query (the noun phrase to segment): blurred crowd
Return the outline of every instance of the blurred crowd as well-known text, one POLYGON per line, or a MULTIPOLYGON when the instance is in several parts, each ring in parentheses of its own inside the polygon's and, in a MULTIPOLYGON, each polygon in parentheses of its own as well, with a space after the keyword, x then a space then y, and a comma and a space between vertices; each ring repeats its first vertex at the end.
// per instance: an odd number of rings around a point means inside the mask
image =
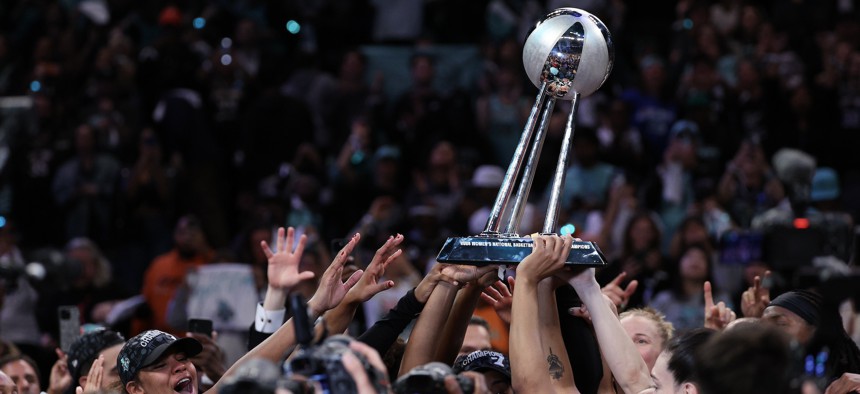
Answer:
MULTIPOLYGON (((593 0, 373 0, 265 1, 7 0, 0 3, 0 274, 5 289, 0 324, 2 343, 38 359, 44 383, 62 336, 57 307, 77 305, 80 323, 107 326, 129 338, 151 328, 179 334, 202 307, 218 322, 245 315, 227 302, 204 308, 196 291, 207 276, 196 268, 228 263, 250 291, 251 302, 263 302, 270 277, 261 240, 274 245, 279 227, 292 227, 308 239, 300 268, 316 275, 293 289, 310 299, 328 265, 355 232, 362 235, 350 262, 359 270, 368 267, 375 250, 393 234, 403 234, 402 253, 384 274, 395 287, 365 302, 350 325, 351 334, 363 333, 434 269, 436 254, 447 237, 479 234, 483 228, 538 91, 522 70, 522 44, 537 20, 558 7, 579 7, 597 15, 610 29, 615 50, 614 70, 601 89, 579 102, 571 162, 560 202, 562 231, 598 244, 610 264, 595 274, 600 285, 616 286, 619 309, 652 306, 680 331, 702 326, 705 282, 717 301, 740 312, 745 291, 762 283, 774 294, 819 284, 824 278, 853 273, 855 224, 860 215, 860 75, 860 10, 854 2, 706 0, 655 1, 593 0)), ((540 232, 570 104, 559 101, 554 109, 519 234, 540 232)), ((220 343, 231 363, 244 354, 248 332, 226 324, 220 343)), ((484 303, 496 348, 507 354, 507 325, 484 303)), ((860 341, 851 300, 842 309, 847 333, 860 341)))

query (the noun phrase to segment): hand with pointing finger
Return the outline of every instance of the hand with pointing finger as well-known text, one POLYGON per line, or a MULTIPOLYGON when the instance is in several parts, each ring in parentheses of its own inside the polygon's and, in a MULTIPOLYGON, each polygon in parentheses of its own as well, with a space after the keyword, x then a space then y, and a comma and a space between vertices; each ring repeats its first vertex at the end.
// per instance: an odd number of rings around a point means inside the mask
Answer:
POLYGON ((716 330, 722 330, 730 323, 736 319, 736 314, 722 301, 715 305, 713 299, 711 282, 707 281, 703 284, 704 296, 704 308, 705 316, 704 327, 716 330))
MULTIPOLYGON (((768 306, 771 300, 770 295, 769 288, 762 285, 762 278, 758 276, 755 276, 753 286, 748 288, 742 295, 741 302, 741 311, 745 317, 761 317, 765 308, 768 306)), ((771 276, 771 271, 766 271, 764 275, 764 280, 769 280, 771 276)))

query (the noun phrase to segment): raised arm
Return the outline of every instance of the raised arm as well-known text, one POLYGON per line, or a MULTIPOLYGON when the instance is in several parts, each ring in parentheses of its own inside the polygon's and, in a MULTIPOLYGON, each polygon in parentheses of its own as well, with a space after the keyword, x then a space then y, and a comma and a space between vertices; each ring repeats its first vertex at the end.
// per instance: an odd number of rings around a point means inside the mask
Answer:
MULTIPOLYGON (((360 270, 349 277, 346 282, 342 282, 341 277, 347 259, 357 243, 359 237, 357 233, 337 255, 322 276, 317 290, 308 303, 308 310, 311 320, 315 320, 328 310, 336 306, 343 300, 347 293, 358 281, 364 272, 360 270)), ((252 349, 242 357, 227 370, 223 377, 231 375, 244 363, 251 359, 258 358, 263 358, 276 363, 280 363, 296 344, 295 331, 292 318, 290 319, 264 341, 252 349)), ((221 380, 207 392, 217 394, 221 380)))
POLYGON ((542 335, 542 350, 550 380, 556 391, 567 393, 579 393, 575 383, 569 356, 562 336, 555 291, 559 284, 567 284, 559 279, 557 284, 553 277, 542 279, 538 286, 538 304, 537 302, 541 337, 542 335))
POLYGON ((599 285, 595 279, 593 267, 574 275, 568 272, 561 273, 559 277, 564 277, 575 289, 587 308, 590 315, 601 352, 620 387, 626 393, 653 393, 655 386, 647 366, 632 341, 628 337, 619 320, 606 302, 599 285))
POLYGON ((402 375, 415 367, 429 362, 435 356, 438 342, 436 339, 438 334, 443 328, 458 291, 458 286, 445 282, 439 282, 433 290, 411 333, 405 349, 398 376, 402 375))
POLYGON ((262 241, 260 246, 268 259, 267 272, 267 288, 263 303, 257 305, 255 318, 249 338, 248 349, 252 349, 264 340, 279 327, 283 324, 286 311, 285 306, 287 295, 291 288, 301 281, 313 278, 315 273, 309 271, 301 272, 298 269, 307 240, 306 236, 302 234, 294 250, 295 232, 292 226, 285 230, 282 226, 277 233, 276 243, 274 253, 266 241, 262 241))
MULTIPOLYGON (((517 286, 513 294, 512 315, 510 338, 510 354, 512 378, 512 386, 516 392, 533 392, 550 393, 556 391, 556 387, 547 376, 559 375, 560 357, 547 359, 543 338, 540 308, 536 308, 540 300, 539 285, 541 281, 563 268, 572 240, 569 236, 561 238, 554 235, 534 237, 533 251, 517 267, 517 286)), ((554 349, 554 353, 559 351, 554 349)))
POLYGON ((443 269, 443 274, 470 280, 465 287, 459 291, 457 295, 440 334, 437 338, 437 349, 434 359, 429 361, 439 361, 449 365, 453 364, 461 347, 471 318, 483 290, 497 280, 498 266, 477 267, 473 266, 451 266, 443 269), (459 274, 454 274, 455 269, 459 274))
POLYGON ((396 236, 392 236, 378 249, 358 283, 349 291, 343 301, 325 314, 325 320, 331 333, 343 333, 353 319, 356 310, 362 303, 367 301, 377 294, 394 286, 394 282, 389 280, 383 282, 379 281, 388 265, 394 261, 403 252, 398 247, 405 238, 398 233, 396 236))

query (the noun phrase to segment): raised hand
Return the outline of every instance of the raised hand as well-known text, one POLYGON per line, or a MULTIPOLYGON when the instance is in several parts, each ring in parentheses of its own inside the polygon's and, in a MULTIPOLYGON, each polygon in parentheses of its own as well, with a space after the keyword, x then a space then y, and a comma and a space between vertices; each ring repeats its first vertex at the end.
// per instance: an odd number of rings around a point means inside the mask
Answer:
POLYGON ((385 290, 392 288, 395 284, 392 280, 388 280, 379 284, 379 279, 383 276, 387 266, 395 260, 402 254, 402 250, 397 248, 401 244, 404 239, 403 235, 397 234, 396 236, 392 236, 379 248, 358 282, 349 292, 347 297, 352 301, 357 302, 365 302, 377 294, 385 290))
POLYGON ((536 283, 545 278, 553 275, 562 270, 570 250, 573 238, 568 235, 561 237, 554 235, 542 235, 533 237, 533 252, 517 265, 517 272, 518 278, 530 280, 536 283))
POLYGON ((736 319, 736 313, 727 307, 724 302, 719 302, 715 306, 712 293, 712 287, 709 281, 706 281, 703 286, 704 294, 704 310, 705 314, 704 327, 716 330, 722 330, 731 322, 736 319))
POLYGON ((515 278, 508 276, 507 281, 510 286, 510 291, 508 288, 502 281, 496 281, 492 286, 486 287, 481 295, 481 299, 494 308, 499 318, 507 324, 510 325, 511 319, 511 311, 513 299, 513 293, 515 286, 515 278))
MULTIPOLYGON (((758 276, 755 276, 753 286, 748 288, 742 295, 741 304, 741 311, 745 317, 761 317, 765 308, 770 304, 770 295, 769 288, 762 285, 762 278, 758 276)), ((765 279, 769 280, 771 275, 771 271, 766 271, 764 275, 765 279)))
POLYGON ((308 302, 308 307, 316 316, 320 316, 325 312, 335 307, 343 300, 347 293, 359 280, 363 274, 363 270, 359 270, 354 273, 344 282, 341 279, 341 275, 349 256, 360 238, 360 234, 355 234, 351 240, 347 243, 335 257, 332 262, 323 274, 316 292, 308 302))
POLYGON ((76 394, 80 394, 97 393, 101 392, 103 376, 104 374, 103 366, 104 356, 100 355, 93 363, 87 377, 87 381, 85 387, 78 386, 76 389, 76 394))
POLYGON ((617 308, 625 309, 630 298, 636 290, 638 286, 638 281, 634 280, 630 281, 625 288, 621 288, 621 284, 627 275, 626 272, 622 272, 608 284, 601 289, 601 290, 613 303, 617 308))
POLYGON ((53 365, 50 373, 49 386, 47 392, 49 394, 57 394, 64 393, 72 384, 72 378, 68 370, 67 357, 65 353, 61 349, 57 348, 55 351, 59 359, 53 365))
POLYGON ((447 282, 454 286, 459 286, 459 282, 442 274, 442 270, 448 265, 445 264, 434 264, 430 271, 421 281, 416 288, 414 292, 415 297, 420 303, 425 304, 429 298, 436 286, 440 282, 447 282))
POLYGON ((304 280, 310 279, 314 277, 314 273, 310 271, 298 272, 304 248, 308 238, 303 234, 299 239, 298 244, 294 250, 291 249, 295 239, 295 232, 292 227, 288 228, 285 236, 285 231, 282 226, 278 231, 275 252, 273 253, 266 241, 261 241, 261 246, 268 260, 268 267, 267 271, 269 286, 276 289, 290 289, 298 283, 304 280))

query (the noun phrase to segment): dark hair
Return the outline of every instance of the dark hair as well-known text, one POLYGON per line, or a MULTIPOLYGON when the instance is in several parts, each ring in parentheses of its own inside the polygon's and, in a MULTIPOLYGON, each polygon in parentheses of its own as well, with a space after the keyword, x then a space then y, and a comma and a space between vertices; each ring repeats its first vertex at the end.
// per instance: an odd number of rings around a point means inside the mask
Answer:
MULTIPOLYGON (((707 233, 707 225, 701 217, 697 216, 688 216, 681 222, 676 231, 679 242, 678 246, 681 253, 679 256, 688 249, 691 245, 684 239, 685 233, 690 226, 697 225, 703 227, 707 233)), ((697 242, 699 246, 705 249, 707 255, 713 251, 713 242, 709 235, 707 243, 697 242)))
POLYGON ((675 268, 673 274, 673 283, 672 290, 675 295, 679 297, 686 297, 683 291, 683 281, 681 277, 681 263, 685 255, 689 252, 693 250, 701 251, 705 258, 707 266, 707 269, 705 281, 710 281, 712 288, 712 292, 717 295, 718 289, 714 281, 714 273, 713 275, 714 264, 713 259, 708 247, 706 245, 698 244, 691 244, 682 250, 675 264, 675 268))
POLYGON ((670 340, 664 351, 669 355, 667 366, 673 377, 676 383, 689 382, 696 383, 695 372, 695 353, 700 348, 717 332, 713 330, 705 328, 697 328, 687 332, 670 340))
POLYGON ((623 238, 622 252, 623 256, 631 256, 636 251, 633 251, 632 241, 630 234, 636 222, 640 220, 647 220, 652 229, 656 235, 654 240, 648 245, 649 249, 655 249, 659 250, 661 243, 662 234, 659 226, 655 218, 650 211, 640 211, 633 216, 627 223, 624 233, 623 238))
POLYGON ((764 324, 745 324, 715 335, 695 352, 695 374, 698 386, 704 394, 783 394, 789 392, 791 367, 793 359, 787 334, 775 327, 764 324))
POLYGON ((469 324, 470 325, 479 325, 483 327, 489 332, 491 332, 491 329, 488 322, 483 318, 482 317, 473 315, 470 319, 469 324))
POLYGON ((0 358, 0 369, 13 362, 19 361, 20 360, 25 362, 31 366, 35 373, 36 379, 37 381, 41 381, 40 373, 39 372, 39 368, 35 361, 30 357, 24 354, 19 354, 17 355, 8 355, 0 358))

